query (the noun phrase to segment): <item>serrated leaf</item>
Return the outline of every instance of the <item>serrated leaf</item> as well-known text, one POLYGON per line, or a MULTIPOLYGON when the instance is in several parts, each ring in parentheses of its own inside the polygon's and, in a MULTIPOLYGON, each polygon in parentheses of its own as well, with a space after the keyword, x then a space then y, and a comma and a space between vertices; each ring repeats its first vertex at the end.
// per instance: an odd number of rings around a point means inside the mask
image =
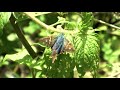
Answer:
POLYGON ((44 75, 50 78, 62 78, 69 77, 67 78, 73 77, 73 69, 75 65, 74 62, 73 58, 71 57, 69 53, 65 54, 59 54, 57 59, 53 65, 52 60, 51 56, 50 58, 51 52, 50 48, 48 48, 50 49, 46 48, 44 53, 43 56, 43 60, 45 60, 45 64, 44 62, 41 66, 42 70, 42 72, 40 76, 41 78, 43 74, 44 75))
POLYGON ((82 21, 82 25, 79 26, 80 29, 82 26, 82 30, 88 30, 90 26, 91 28, 93 25, 93 17, 92 12, 87 13, 89 12, 82 12, 81 15, 82 21))
POLYGON ((11 15, 11 12, 0 12, 0 35, 2 35, 2 31, 5 24, 7 24, 11 15))
POLYGON ((67 28, 69 30, 73 30, 76 26, 76 22, 69 22, 67 23, 65 28, 67 28))
POLYGON ((100 51, 99 46, 99 41, 97 37, 98 36, 94 34, 92 35, 81 35, 74 38, 74 46, 76 50, 74 58, 76 63, 76 65, 78 72, 80 75, 80 77, 84 76, 87 70, 89 70, 94 73, 92 74, 95 75, 97 71, 99 59, 99 49, 100 51))

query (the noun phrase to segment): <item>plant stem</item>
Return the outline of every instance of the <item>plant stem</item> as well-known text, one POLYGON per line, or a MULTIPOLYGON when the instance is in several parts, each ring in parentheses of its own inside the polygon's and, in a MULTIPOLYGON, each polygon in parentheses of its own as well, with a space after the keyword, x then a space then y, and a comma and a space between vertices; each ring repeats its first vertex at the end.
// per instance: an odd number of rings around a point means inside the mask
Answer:
POLYGON ((48 14, 53 12, 26 12, 34 16, 38 16, 48 14))
MULTIPOLYGON (((33 59, 37 57, 37 55, 28 42, 24 36, 22 30, 20 29, 18 24, 14 22, 16 21, 16 20, 14 16, 13 17, 13 13, 10 18, 11 25, 13 26, 15 32, 24 46, 33 59)), ((33 77, 35 76, 34 74, 33 77)), ((32 69, 32 71, 33 71, 33 70, 32 69)))
POLYGON ((78 33, 78 31, 74 31, 73 33, 73 31, 65 30, 57 29, 42 22, 33 15, 32 14, 28 12, 24 12, 24 14, 31 18, 31 19, 44 28, 51 31, 55 32, 66 33, 73 34, 78 33))
POLYGON ((118 29, 120 30, 120 27, 110 24, 101 20, 95 19, 94 20, 100 23, 104 24, 113 28, 118 29))

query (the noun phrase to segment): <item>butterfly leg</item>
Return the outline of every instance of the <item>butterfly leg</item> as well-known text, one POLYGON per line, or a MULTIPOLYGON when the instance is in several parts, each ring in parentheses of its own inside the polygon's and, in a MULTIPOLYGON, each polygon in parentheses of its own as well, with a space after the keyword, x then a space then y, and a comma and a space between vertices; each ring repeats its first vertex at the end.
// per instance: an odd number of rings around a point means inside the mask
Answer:
POLYGON ((54 49, 51 56, 52 58, 52 63, 54 63, 54 62, 57 58, 57 54, 55 50, 54 49))

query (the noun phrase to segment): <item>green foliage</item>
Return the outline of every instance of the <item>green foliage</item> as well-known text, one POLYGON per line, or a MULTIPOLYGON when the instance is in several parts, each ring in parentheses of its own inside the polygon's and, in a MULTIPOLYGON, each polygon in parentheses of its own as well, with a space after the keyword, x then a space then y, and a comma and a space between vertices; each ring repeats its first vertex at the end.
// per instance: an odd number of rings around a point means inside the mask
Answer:
MULTIPOLYGON (((50 70, 51 72, 50 73, 50 74, 55 72, 51 71, 51 70, 56 70, 55 71, 56 75, 55 76, 55 73, 53 77, 57 77, 57 76, 58 75, 62 75, 60 74, 62 70, 66 68, 67 67, 63 65, 69 64, 68 65, 68 66, 72 67, 67 70, 72 72, 68 72, 69 74, 70 75, 66 77, 69 77, 73 76, 73 71, 74 73, 73 69, 74 69, 76 65, 79 74, 81 74, 78 76, 83 77, 88 69, 89 70, 90 70, 93 76, 96 77, 97 69, 98 69, 99 55, 99 42, 98 35, 96 35, 95 33, 87 34, 82 33, 84 34, 78 34, 77 36, 77 34, 73 37, 69 35, 66 35, 66 38, 70 37, 69 38, 69 40, 73 41, 73 43, 75 47, 75 53, 74 51, 73 55, 67 54, 62 54, 58 56, 58 59, 57 59, 55 64, 57 64, 58 61, 59 63, 54 69, 53 68, 52 66, 50 70), (61 68, 58 67, 61 61, 62 64, 61 64, 63 68, 59 69, 61 68), (59 60, 59 56, 61 57, 59 60), (70 39, 71 37, 72 39, 72 40, 70 39), (62 59, 63 57, 63 61, 62 59), (67 60, 64 60, 65 59, 67 60)), ((89 22, 89 23, 87 22, 86 26, 85 25, 84 23, 86 23, 84 20, 83 23, 82 22, 81 27, 84 26, 86 27, 89 26, 92 27, 90 23, 94 23, 93 22, 89 22)), ((49 58, 50 54, 49 52, 49 56, 48 54, 48 53, 44 52, 44 55, 47 55, 47 56, 43 56, 47 58, 44 59, 48 61, 49 59, 52 60, 49 58)), ((66 25, 67 30, 72 24, 71 22, 66 25)), ((89 13, 88 16, 86 14, 87 20, 89 16, 89 19, 91 19, 91 15, 89 13)), ((74 23, 73 27, 76 28, 75 24, 74 23)), ((64 77, 66 76, 58 76, 59 77, 64 77)), ((87 29, 90 27, 86 28, 87 29)), ((45 65, 48 66, 50 65, 45 65)), ((53 76, 48 76, 51 77, 53 76)))
POLYGON ((83 23, 79 25, 78 23, 78 28, 81 29, 80 32, 81 33, 77 35, 79 36, 75 36, 74 40, 74 44, 76 51, 74 54, 74 57, 76 62, 76 66, 80 77, 83 77, 85 75, 86 71, 90 70, 94 78, 95 77, 96 77, 97 72, 98 68, 99 60, 99 49, 100 51, 99 44, 99 40, 98 35, 93 32, 92 33, 88 33, 92 31, 88 29, 91 28, 93 24, 93 18, 92 13, 81 13, 82 22, 83 23))
POLYGON ((30 22, 29 25, 30 26, 24 27, 24 31, 27 33, 31 34, 35 32, 35 31, 40 29, 40 26, 34 23, 35 22, 30 22))
POLYGON ((98 70, 99 56, 99 43, 98 36, 93 34, 94 35, 82 35, 82 33, 79 37, 75 37, 74 40, 75 47, 76 51, 74 56, 75 58, 77 68, 78 72, 82 75, 80 75, 81 77, 85 75, 86 71, 91 70, 92 73, 92 70, 94 74, 93 74, 96 78, 97 68, 98 70))
POLYGON ((53 65, 51 61, 53 60, 50 58, 51 53, 50 50, 46 49, 43 56, 45 58, 42 58, 46 61, 44 62, 46 63, 42 64, 42 71, 41 75, 43 75, 49 78, 63 78, 67 77, 68 78, 72 78, 73 76, 73 74, 74 64, 75 66, 73 58, 69 56, 71 55, 67 54, 60 54, 57 58, 57 59, 53 65))
MULTIPOLYGON (((112 47, 114 44, 114 42, 112 46, 112 43, 110 43, 116 41, 118 39, 115 37, 112 38, 107 40, 109 41, 105 43, 102 49, 103 52, 105 52, 104 57, 104 59, 108 61, 110 63, 117 62, 115 61, 119 60, 119 56, 120 54, 119 51, 120 53, 120 48, 116 47, 118 48, 112 48, 112 47)), ((115 45, 116 45, 117 44, 115 44, 115 45)))
POLYGON ((7 24, 3 31, 4 34, 1 36, 0 41, 0 47, 1 51, 0 49, 0 54, 11 54, 9 53, 13 54, 11 53, 16 53, 16 50, 14 49, 22 47, 21 46, 20 41, 18 39, 16 34, 14 33, 10 33, 13 32, 9 24, 7 24), (8 29, 7 28, 9 28, 9 32, 8 29))
POLYGON ((29 18, 22 14, 24 13, 21 12, 14 12, 13 14, 16 19, 16 23, 27 19, 29 18))
POLYGON ((93 26, 93 17, 92 12, 88 13, 89 12, 82 12, 81 15, 82 20, 83 24, 82 23, 83 26, 81 27, 86 29, 93 26))
MULTIPOLYGON (((81 13, 70 13, 68 16, 68 13, 66 13, 64 18, 62 13, 61 16, 55 14, 49 15, 50 14, 38 16, 36 17, 43 22, 45 22, 51 24, 51 26, 58 27, 56 26, 61 25, 63 29, 69 30, 74 32, 76 31, 78 32, 73 35, 67 34, 65 34, 65 38, 69 40, 73 45, 75 49, 75 52, 69 53, 70 52, 66 53, 60 54, 57 56, 57 60, 55 60, 55 63, 52 63, 51 52, 52 52, 50 47, 48 47, 44 46, 45 50, 46 51, 41 51, 42 53, 40 56, 34 59, 30 56, 26 50, 27 49, 23 49, 19 48, 21 50, 16 52, 18 52, 19 53, 7 54, 5 57, 2 61, 3 62, 7 61, 8 60, 12 60, 13 62, 17 62, 18 64, 22 64, 27 65, 30 69, 34 69, 36 72, 36 77, 45 78, 74 78, 75 74, 75 68, 77 68, 78 76, 83 78, 87 71, 92 72, 90 73, 94 76, 92 77, 97 77, 97 73, 99 61, 99 49, 100 51, 99 42, 99 37, 94 31, 92 28, 93 26, 93 20, 94 18, 92 13, 90 12, 83 12, 81 13), (54 19, 50 19, 54 17, 54 19), (58 19, 56 22, 56 18, 58 19)), ((24 33, 26 34, 24 34, 26 37, 28 33, 28 37, 33 39, 33 37, 34 33, 38 30, 40 30, 40 32, 36 37, 36 38, 45 36, 54 35, 54 34, 58 35, 59 33, 56 34, 55 31, 53 34, 32 21, 30 21, 27 26, 23 27, 24 33)), ((26 20, 26 16, 23 15, 23 13, 14 13, 15 18, 16 16, 17 21, 21 21, 26 20)), ((34 43, 33 42, 28 39, 30 43, 34 43)), ((40 45, 38 46, 42 46, 44 45, 40 45)), ((16 37, 12 38, 15 39, 15 38, 16 37)), ((37 42, 38 44, 40 43, 38 42, 37 42)))
POLYGON ((2 35, 3 31, 2 32, 4 25, 6 25, 7 24, 11 15, 11 12, 0 12, 0 37, 2 35))
POLYGON ((3 62, 8 59, 12 59, 11 60, 16 62, 20 64, 24 64, 31 68, 35 68, 40 69, 40 64, 44 62, 39 61, 39 63, 36 57, 36 59, 32 59, 32 57, 28 54, 26 50, 24 48, 24 50, 17 52, 19 53, 11 54, 7 54, 3 60, 3 62), (15 59, 15 57, 16 57, 16 58, 15 59), (39 66, 39 67, 38 68, 38 66, 39 66))

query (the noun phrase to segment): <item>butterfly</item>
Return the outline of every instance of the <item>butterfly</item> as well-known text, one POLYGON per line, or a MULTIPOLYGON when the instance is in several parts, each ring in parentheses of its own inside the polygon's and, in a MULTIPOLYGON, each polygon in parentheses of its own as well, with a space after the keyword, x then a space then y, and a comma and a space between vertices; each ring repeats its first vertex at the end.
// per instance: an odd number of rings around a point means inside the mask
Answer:
POLYGON ((58 54, 61 54, 65 52, 71 52, 75 51, 74 47, 73 47, 72 43, 71 43, 65 38, 63 33, 60 33, 57 37, 51 36, 46 37, 38 39, 40 40, 38 41, 48 46, 49 47, 51 47, 52 51, 51 58, 52 56, 52 63, 54 63, 55 59, 56 59, 58 54))

